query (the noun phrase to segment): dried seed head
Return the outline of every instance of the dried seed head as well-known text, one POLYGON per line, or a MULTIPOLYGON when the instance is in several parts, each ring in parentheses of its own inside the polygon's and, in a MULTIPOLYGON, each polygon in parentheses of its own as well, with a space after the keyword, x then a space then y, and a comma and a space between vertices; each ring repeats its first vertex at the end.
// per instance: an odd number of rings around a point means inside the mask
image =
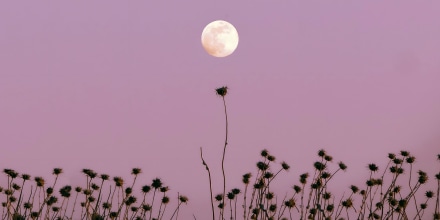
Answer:
POLYGON ((216 91, 217 95, 224 97, 227 93, 228 87, 224 86, 223 87, 217 88, 216 91))
POLYGON ((134 168, 133 167, 132 172, 133 175, 137 175, 141 173, 141 171, 142 173, 141 168, 134 168))
POLYGON ((285 162, 283 161, 281 164, 282 168, 285 170, 289 170, 290 166, 285 162))
POLYGON ((54 175, 58 175, 62 173, 63 171, 63 169, 61 168, 55 168, 54 167, 53 172, 54 175))
POLYGON ((402 156, 406 157, 410 155, 408 151, 406 151, 402 150, 401 153, 402 156))
POLYGON ((185 196, 179 196, 179 198, 180 202, 185 203, 189 202, 188 201, 188 198, 185 196))
POLYGON ((339 162, 338 164, 340 169, 345 171, 347 168, 347 167, 343 162, 339 162))

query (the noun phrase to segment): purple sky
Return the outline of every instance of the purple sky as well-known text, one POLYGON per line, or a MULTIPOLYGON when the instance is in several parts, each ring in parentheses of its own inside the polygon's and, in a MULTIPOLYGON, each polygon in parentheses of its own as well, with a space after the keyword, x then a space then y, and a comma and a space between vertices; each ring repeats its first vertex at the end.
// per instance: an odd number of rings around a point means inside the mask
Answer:
POLYGON ((438 171, 438 162, 434 168, 435 154, 440 153, 440 1, 300 1, 258 2, 252 1, 100 1, 1 1, 0 9, 0 167, 50 177, 52 167, 59 166, 66 170, 60 184, 81 184, 83 179, 80 169, 85 168, 127 177, 133 167, 141 167, 144 172, 139 178, 139 186, 159 175, 174 191, 189 195, 191 202, 181 211, 183 219, 189 219, 194 212, 199 219, 207 219, 209 215, 207 176, 199 157, 199 147, 203 146, 205 157, 214 173, 215 193, 222 189, 220 164, 224 137, 223 103, 213 90, 226 84, 230 89, 227 100, 230 127, 229 146, 226 158, 228 188, 240 187, 241 175, 254 169, 260 150, 267 147, 280 161, 284 160, 292 166, 292 170, 280 178, 278 185, 282 193, 298 182, 298 174, 311 170, 318 149, 325 148, 337 161, 342 160, 349 166, 348 172, 339 174, 337 181, 344 190, 351 183, 363 183, 367 175, 366 163, 374 162, 383 165, 386 161, 386 153, 407 149, 419 159, 418 167, 432 174, 438 171), (201 46, 200 35, 205 25, 216 19, 226 20, 236 27, 240 37, 238 48, 231 56, 222 59, 209 56, 201 46))

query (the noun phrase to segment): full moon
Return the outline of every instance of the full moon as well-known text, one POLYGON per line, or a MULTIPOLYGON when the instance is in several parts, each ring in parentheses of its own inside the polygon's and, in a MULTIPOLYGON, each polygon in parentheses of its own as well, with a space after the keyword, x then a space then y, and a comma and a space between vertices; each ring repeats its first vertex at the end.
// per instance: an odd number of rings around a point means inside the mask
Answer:
POLYGON ((233 25, 228 22, 221 20, 217 20, 208 24, 204 29, 201 36, 201 41, 203 46, 207 53, 215 57, 225 57, 233 53, 237 47, 239 39, 237 31, 233 25))

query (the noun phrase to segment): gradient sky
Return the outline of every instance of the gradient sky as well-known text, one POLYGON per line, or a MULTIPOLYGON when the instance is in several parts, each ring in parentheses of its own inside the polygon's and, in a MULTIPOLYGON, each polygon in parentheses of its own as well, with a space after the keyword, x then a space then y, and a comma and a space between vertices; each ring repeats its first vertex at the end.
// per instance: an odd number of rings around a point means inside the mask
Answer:
POLYGON ((352 183, 363 183, 368 174, 365 164, 374 162, 384 166, 387 153, 407 149, 419 159, 418 168, 427 170, 431 176, 439 170, 439 163, 433 165, 440 146, 440 1, 231 1, 71 1, 41 1, 0 1, 0 168, 12 168, 18 171, 51 178, 51 169, 57 165, 66 171, 59 184, 82 184, 84 179, 80 172, 83 167, 128 178, 132 167, 141 167, 144 172, 139 178, 139 184, 148 183, 157 176, 170 186, 172 194, 182 193, 189 196, 191 202, 180 212, 183 219, 190 219, 194 212, 199 219, 207 219, 209 215, 207 176, 199 156, 199 148, 203 147, 206 160, 214 172, 215 192, 221 192, 221 155, 224 138, 223 102, 215 94, 215 88, 225 85, 230 88, 227 98, 230 132, 226 163, 228 188, 240 187, 241 175, 254 169, 261 149, 266 148, 280 161, 285 160, 293 169, 279 178, 278 186, 282 193, 298 182, 298 174, 311 170, 318 149, 325 148, 337 161, 342 160, 348 165, 348 172, 339 174, 335 184, 344 189, 352 183), (237 28, 240 38, 237 50, 228 58, 216 58, 208 55, 201 46, 200 35, 205 25, 216 19, 226 20, 237 28))

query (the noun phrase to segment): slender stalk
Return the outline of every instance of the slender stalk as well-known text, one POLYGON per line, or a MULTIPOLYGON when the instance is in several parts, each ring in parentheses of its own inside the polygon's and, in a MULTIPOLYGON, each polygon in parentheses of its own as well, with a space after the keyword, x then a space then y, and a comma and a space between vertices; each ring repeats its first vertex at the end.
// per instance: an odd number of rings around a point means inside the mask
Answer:
POLYGON ((212 183, 210 170, 207 164, 203 158, 202 148, 200 148, 200 154, 202 162, 206 169, 208 173, 209 180, 210 192, 210 196, 212 211, 212 219, 215 220, 215 213, 213 200, 212 183))
MULTIPOLYGON (((223 183, 223 194, 222 203, 225 204, 226 185, 226 179, 224 167, 224 162, 226 149, 228 142, 228 120, 226 104, 224 96, 222 96, 224 107, 225 116, 226 122, 226 129, 225 142, 223 152, 222 161, 222 165, 223 183)), ((223 212, 222 212, 221 216, 221 220, 223 220, 224 219, 223 212)))

